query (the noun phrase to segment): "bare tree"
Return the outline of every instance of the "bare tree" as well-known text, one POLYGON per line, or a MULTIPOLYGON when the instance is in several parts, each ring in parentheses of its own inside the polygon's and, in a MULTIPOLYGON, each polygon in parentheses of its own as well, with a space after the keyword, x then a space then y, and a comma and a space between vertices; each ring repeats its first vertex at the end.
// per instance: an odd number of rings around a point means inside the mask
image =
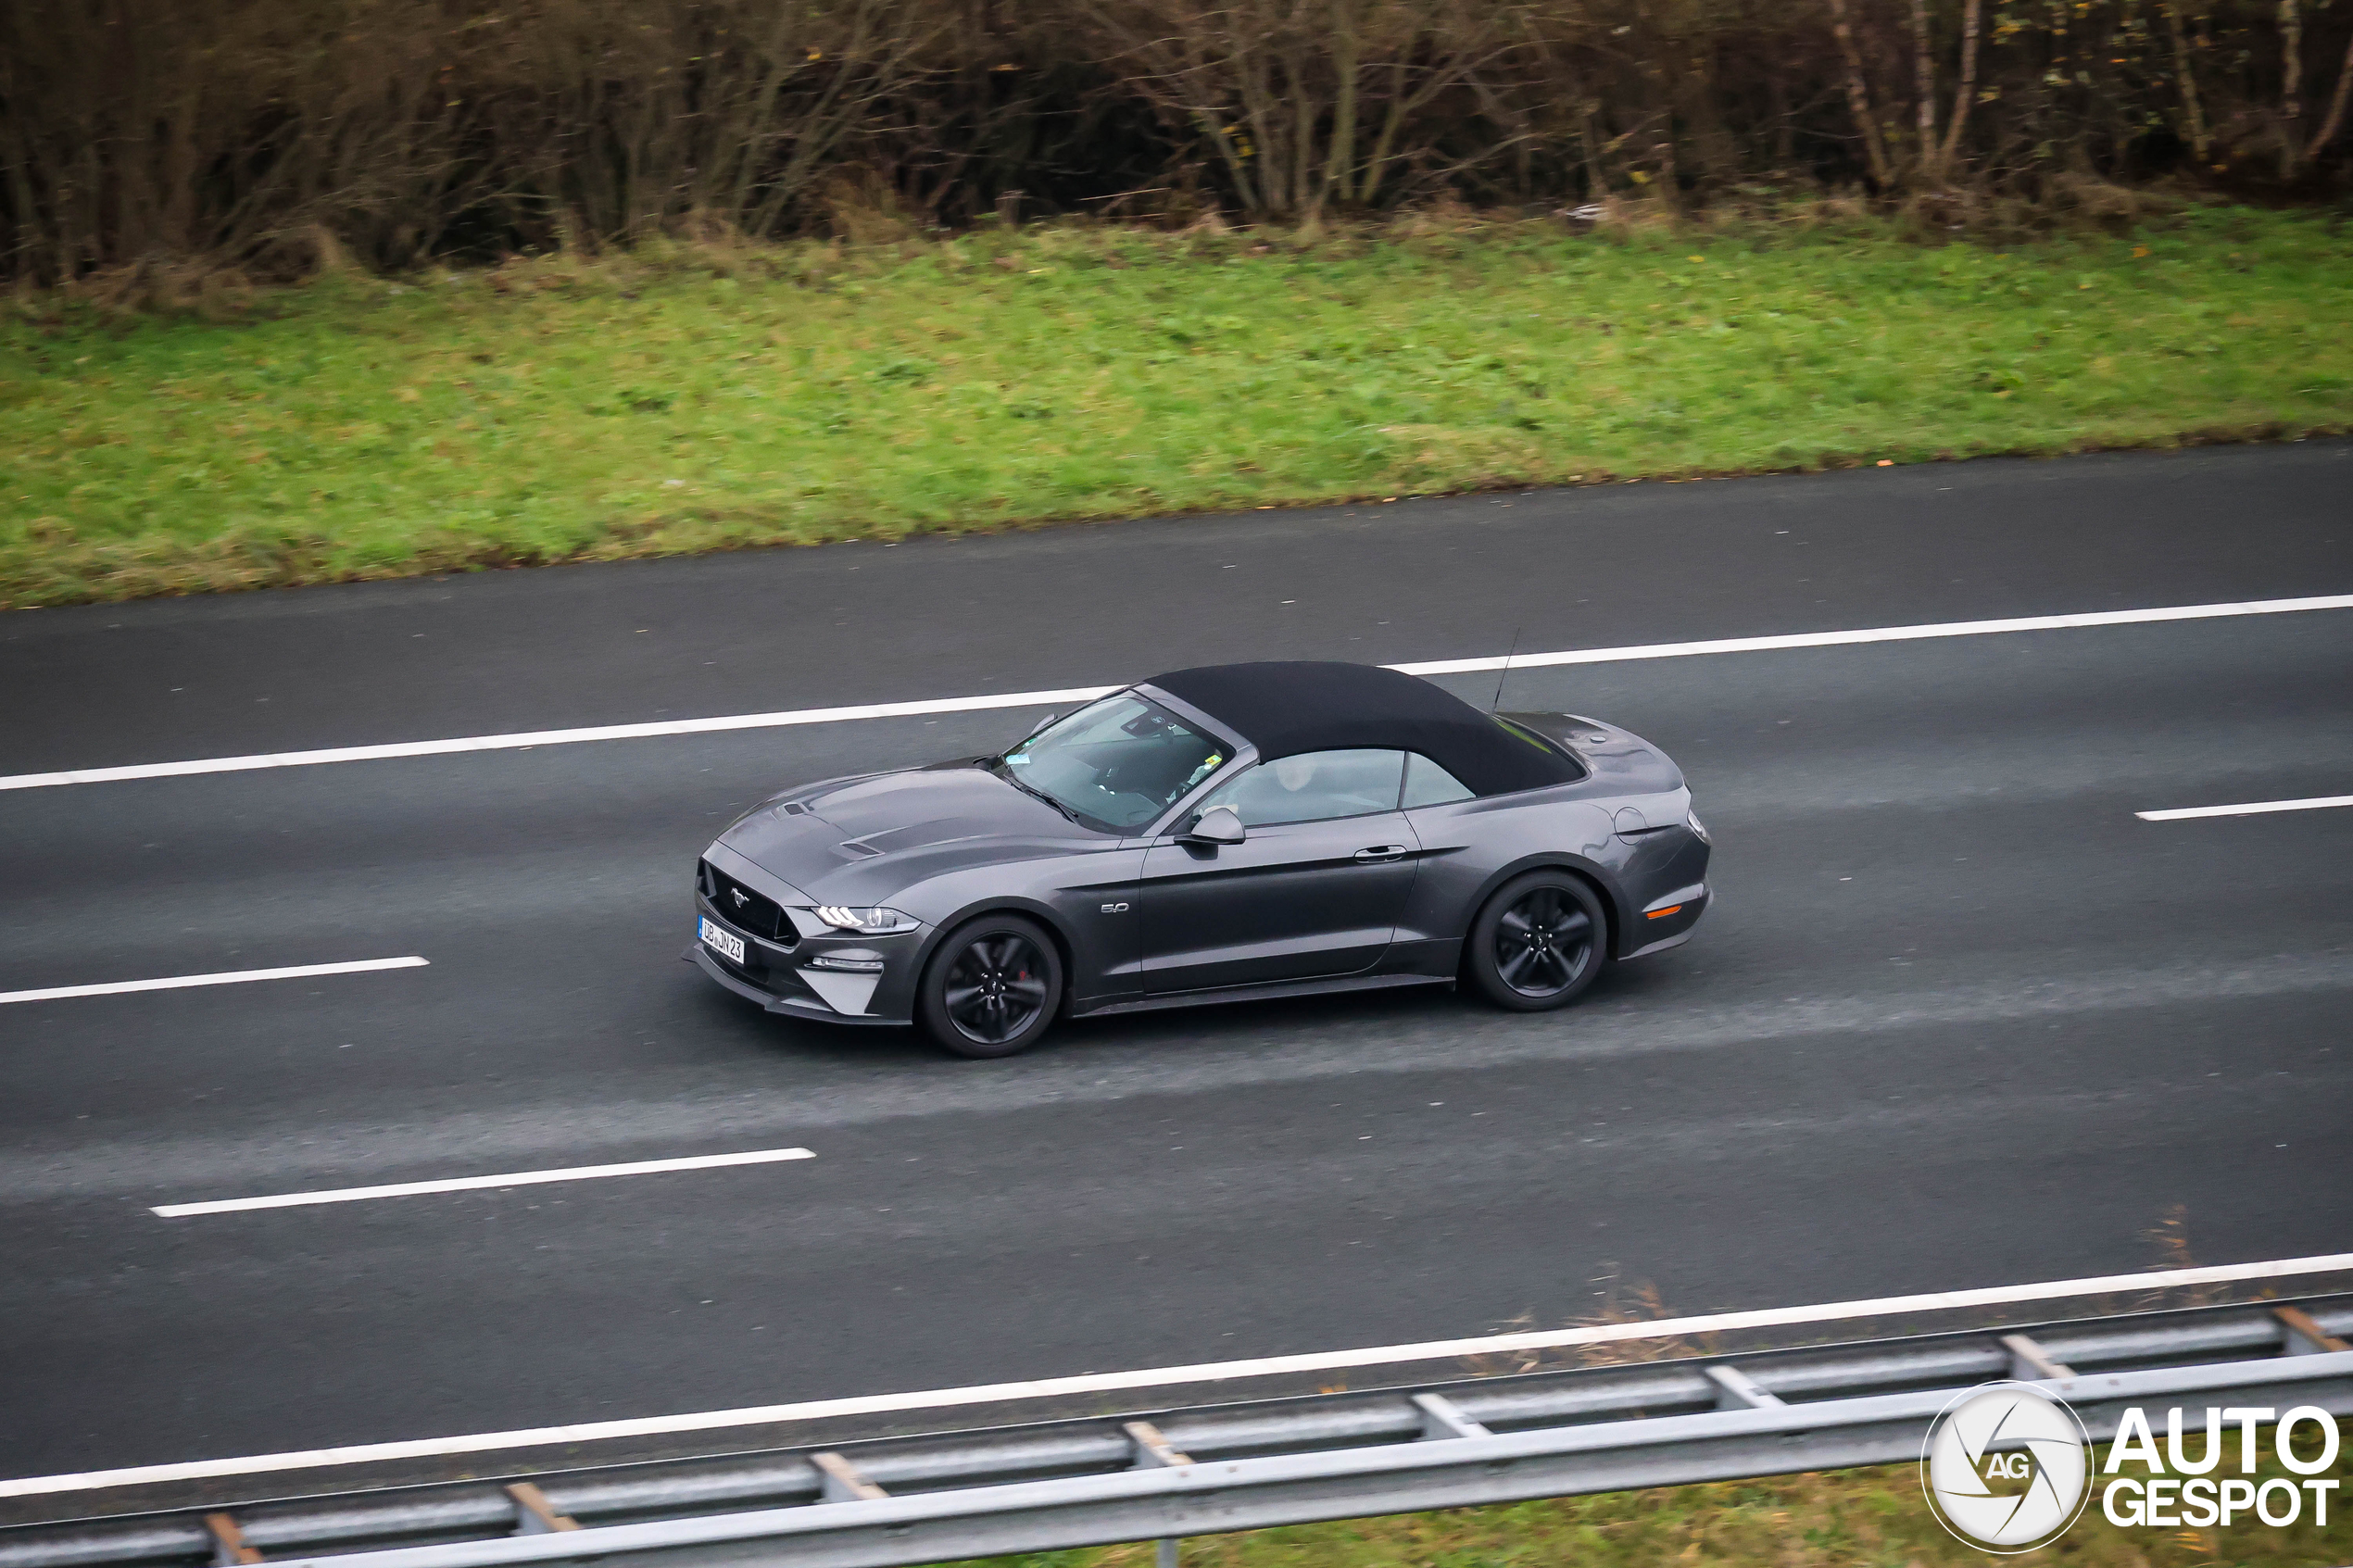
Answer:
POLYGON ((1884 190, 1894 185, 1889 161, 1869 93, 1863 63, 1855 40, 1846 0, 1829 0, 1832 19, 1832 29, 1845 70, 1845 89, 1851 111, 1863 138, 1869 169, 1875 182, 1884 190))
POLYGON ((1962 44, 1959 78, 1945 137, 1937 157, 1936 172, 1939 179, 1944 178, 1953 164, 1977 88, 1982 0, 1966 0, 1962 23, 1962 44))
POLYGON ((1935 98, 1933 46, 1926 0, 1911 0, 1911 21, 1914 43, 1917 159, 1923 170, 1933 176, 1939 169, 1935 98))
POLYGON ((2315 159, 2335 137, 2344 121, 2349 91, 2353 91, 2353 40, 2349 38, 2346 56, 2340 69, 2328 110, 2320 128, 2303 153, 2307 160, 2315 159))
POLYGON ((2282 67, 2280 156, 2282 179, 2294 177, 2302 153, 2300 135, 2302 59, 2301 55, 2302 23, 2299 0, 2279 0, 2278 21, 2282 44, 2282 67))
POLYGON ((1398 165, 1429 150, 1416 141, 1416 119, 1442 94, 1471 83, 1504 53, 1506 8, 1477 0, 1235 0, 1215 6, 1194 0, 1081 0, 1124 80, 1200 136, 1219 162, 1244 210, 1278 215, 1315 214, 1331 202, 1372 206, 1398 165))
POLYGON ((2208 135, 2200 103, 2193 57, 2182 13, 2181 0, 2167 0, 2165 7, 2173 50, 2175 71, 2190 143, 2195 158, 2203 166, 2208 157, 2208 135))

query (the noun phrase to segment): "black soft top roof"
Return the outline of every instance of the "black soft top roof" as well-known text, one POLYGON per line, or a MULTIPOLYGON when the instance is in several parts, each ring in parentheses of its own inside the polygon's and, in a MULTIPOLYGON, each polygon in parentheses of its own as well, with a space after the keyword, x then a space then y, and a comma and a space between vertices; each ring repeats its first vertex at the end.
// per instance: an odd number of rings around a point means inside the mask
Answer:
POLYGON ((1478 795, 1488 796, 1572 782, 1582 774, 1569 759, 1505 730, 1486 714, 1427 681, 1383 668, 1340 662, 1273 661, 1199 667, 1155 676, 1146 683, 1229 726, 1256 746, 1263 760, 1327 749, 1390 748, 1418 752, 1437 762, 1478 795))

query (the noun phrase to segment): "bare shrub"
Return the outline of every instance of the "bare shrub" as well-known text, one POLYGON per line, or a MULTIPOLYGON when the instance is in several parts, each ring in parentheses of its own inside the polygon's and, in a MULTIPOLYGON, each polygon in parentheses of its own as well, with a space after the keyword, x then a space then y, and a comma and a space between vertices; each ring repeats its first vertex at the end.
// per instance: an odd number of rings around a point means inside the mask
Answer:
POLYGON ((44 286, 105 274, 117 296, 165 287, 154 265, 200 262, 263 282, 349 265, 379 270, 685 238, 904 237, 939 226, 1085 213, 1185 229, 1240 219, 1307 225, 1415 206, 1606 211, 1610 229, 1742 203, 1761 183, 1792 220, 1836 221, 1806 198, 1910 208, 1922 229, 1970 230, 2024 202, 2071 219, 2121 225, 2152 214, 2151 182, 2273 194, 2322 194, 2347 174, 2353 8, 2238 0, 2086 0, 2039 8, 1977 0, 19 0, 0 9, 0 265, 8 280, 44 286))

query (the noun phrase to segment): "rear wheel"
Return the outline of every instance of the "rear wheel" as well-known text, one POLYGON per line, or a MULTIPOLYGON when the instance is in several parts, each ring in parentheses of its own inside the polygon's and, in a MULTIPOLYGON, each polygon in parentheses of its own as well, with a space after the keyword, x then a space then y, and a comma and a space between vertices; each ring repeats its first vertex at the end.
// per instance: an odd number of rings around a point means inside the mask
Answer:
POLYGON ((1577 998, 1597 976, 1606 959, 1606 917, 1596 893, 1581 879, 1565 872, 1536 871, 1515 879, 1495 893, 1472 922, 1464 965, 1470 980, 1490 1000, 1511 1010, 1534 1011, 1559 1008, 1577 998))
POLYGON ((935 1042, 955 1054, 971 1058, 1003 1058, 1026 1049, 1046 1032, 1058 1010, 1063 992, 1063 974, 1056 947, 1041 928, 1019 916, 983 916, 951 932, 932 956, 919 986, 916 1013, 923 1029, 935 1042))

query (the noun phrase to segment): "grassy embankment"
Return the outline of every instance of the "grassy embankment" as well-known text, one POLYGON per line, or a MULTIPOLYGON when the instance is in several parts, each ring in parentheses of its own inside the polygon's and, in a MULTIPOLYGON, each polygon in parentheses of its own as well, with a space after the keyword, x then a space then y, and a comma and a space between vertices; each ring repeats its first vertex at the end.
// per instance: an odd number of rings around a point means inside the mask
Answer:
POLYGON ((41 300, 0 312, 0 607, 871 535, 938 528, 1386 496, 1514 483, 1626 480, 2253 437, 2353 427, 2353 234, 2324 217, 2206 208, 2133 234, 1927 245, 1870 225, 1567 235, 1550 224, 1405 228, 1306 242, 1072 228, 860 249, 691 250, 599 261, 561 258, 392 282, 346 274, 195 318, 125 317, 41 300))
MULTIPOLYGON (((2005 1561, 1965 1547, 1943 1531, 1922 1499, 1916 1465, 1905 1465, 1290 1527, 1189 1540, 1182 1553, 1187 1568, 1977 1568, 2005 1561)), ((2227 1530, 2117 1527, 2101 1517, 2097 1490, 2087 1512, 2057 1544, 2016 1562, 2077 1568, 2337 1568, 2348 1559, 2353 1529, 2341 1487, 2325 1528, 2314 1526, 2309 1506, 2297 1525, 2273 1529, 2242 1516, 2227 1530)), ((991 1561, 990 1568, 1147 1568, 1154 1549, 1147 1543, 991 1561)), ((2342 1459, 2333 1473, 2353 1488, 2353 1462, 2342 1459)))

